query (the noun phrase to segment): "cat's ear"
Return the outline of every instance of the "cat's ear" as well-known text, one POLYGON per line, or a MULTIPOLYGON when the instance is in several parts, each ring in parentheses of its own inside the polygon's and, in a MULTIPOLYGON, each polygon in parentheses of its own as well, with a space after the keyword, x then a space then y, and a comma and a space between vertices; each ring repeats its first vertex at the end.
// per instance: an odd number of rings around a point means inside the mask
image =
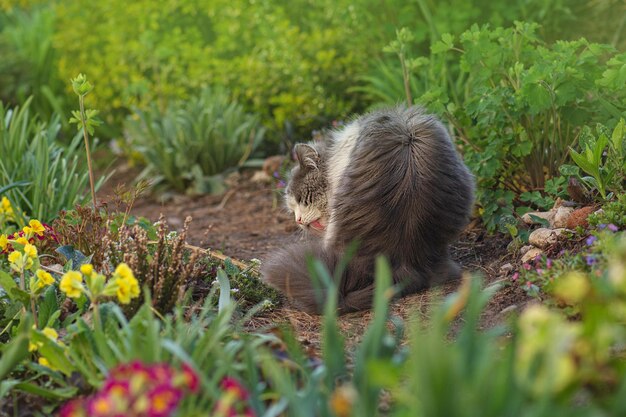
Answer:
POLYGON ((320 160, 320 156, 316 149, 309 145, 305 144, 296 144, 294 149, 295 151, 296 158, 302 168, 313 169, 318 169, 319 164, 320 160))

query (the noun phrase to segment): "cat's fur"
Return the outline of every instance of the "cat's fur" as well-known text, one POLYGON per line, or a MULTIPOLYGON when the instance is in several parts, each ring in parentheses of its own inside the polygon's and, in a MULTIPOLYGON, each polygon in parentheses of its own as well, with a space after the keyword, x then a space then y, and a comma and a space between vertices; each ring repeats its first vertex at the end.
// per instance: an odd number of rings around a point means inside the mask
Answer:
POLYGON ((321 312, 320 286, 311 280, 307 266, 307 258, 311 255, 322 260, 332 274, 348 245, 355 240, 360 246, 339 281, 339 308, 341 313, 371 308, 374 287, 374 262, 377 255, 385 255, 392 266, 394 284, 399 284, 401 295, 413 293, 435 284, 460 277, 460 267, 449 258, 449 244, 456 239, 469 220, 473 203, 474 179, 457 153, 444 126, 433 116, 416 107, 398 107, 369 113, 355 120, 334 135, 330 144, 296 145, 298 164, 293 170, 286 191, 287 204, 302 228, 322 237, 286 247, 266 261, 263 268, 264 279, 287 295, 297 307, 309 312, 321 312))

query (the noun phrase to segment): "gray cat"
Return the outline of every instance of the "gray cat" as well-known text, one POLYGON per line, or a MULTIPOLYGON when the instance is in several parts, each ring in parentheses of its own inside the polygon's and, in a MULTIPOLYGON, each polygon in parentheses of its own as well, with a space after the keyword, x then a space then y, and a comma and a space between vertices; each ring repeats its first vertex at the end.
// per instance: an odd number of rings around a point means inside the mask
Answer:
POLYGON ((334 133, 330 144, 298 144, 295 148, 298 164, 293 168, 285 195, 287 205, 301 228, 318 237, 283 249, 265 262, 262 271, 264 280, 284 293, 299 309, 318 314, 322 307, 320 285, 311 279, 307 266, 307 257, 312 256, 322 260, 332 274, 340 262, 349 244, 356 240, 358 249, 338 281, 340 314, 371 308, 374 286, 374 262, 377 255, 385 255, 392 267, 394 283, 400 288, 400 295, 411 294, 435 284, 461 277, 460 267, 449 258, 449 244, 456 239, 469 220, 473 204, 474 179, 457 152, 444 126, 433 116, 416 107, 397 107, 368 114, 353 121, 341 131, 334 133))

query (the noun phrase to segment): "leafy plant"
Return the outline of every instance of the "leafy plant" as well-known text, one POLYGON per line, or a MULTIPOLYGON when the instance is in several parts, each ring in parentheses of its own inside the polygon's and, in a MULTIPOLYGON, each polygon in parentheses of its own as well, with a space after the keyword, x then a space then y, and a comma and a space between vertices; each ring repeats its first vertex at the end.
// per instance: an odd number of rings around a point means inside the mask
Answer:
MULTIPOLYGON (((59 115, 66 114, 66 98, 63 84, 58 71, 58 54, 53 45, 53 38, 55 30, 55 13, 51 7, 35 7, 28 11, 17 8, 0 13, 0 55, 4 56, 0 64, 0 100, 13 105, 21 105, 30 97, 32 97, 31 109, 42 119, 50 119, 54 113, 59 115)), ((60 119, 64 130, 68 127, 66 120, 60 119)))
POLYGON ((143 156, 147 166, 141 177, 151 176, 156 183, 163 182, 178 191, 208 192, 221 190, 221 183, 217 176, 228 169, 243 164, 264 136, 264 129, 260 126, 258 117, 245 113, 242 106, 231 100, 225 91, 217 89, 205 89, 195 98, 185 101, 179 101, 169 104, 164 112, 154 105, 147 111, 137 110, 136 116, 128 119, 126 123, 126 135, 134 148, 143 156))
POLYGON ((93 136, 95 127, 99 126, 101 122, 97 117, 98 111, 91 109, 85 109, 84 104, 85 96, 91 92, 93 87, 84 74, 80 74, 71 81, 73 90, 78 97, 80 109, 72 112, 73 116, 68 122, 75 123, 79 132, 82 131, 84 140, 89 177, 90 188, 93 207, 95 212, 97 202, 96 197, 93 170, 91 160, 91 154, 88 134, 93 136))
MULTIPOLYGON (((14 188, 4 189, 3 193, 10 201, 13 206, 17 223, 21 226, 26 224, 28 218, 37 218, 44 222, 51 222, 60 210, 71 208, 77 203, 88 200, 82 195, 88 180, 88 173, 84 169, 80 149, 80 136, 76 136, 66 147, 56 142, 60 128, 59 118, 55 116, 50 122, 46 123, 31 114, 29 99, 22 107, 9 108, 0 103, 0 153, 3 157, 0 161, 0 184, 15 184, 14 188)), ((100 187, 103 178, 95 186, 100 187)))
POLYGON ((624 184, 626 176, 626 126, 623 117, 616 126, 610 136, 604 132, 605 128, 601 126, 597 127, 598 137, 594 138, 589 129, 584 129, 579 139, 579 145, 582 151, 581 153, 570 148, 570 156, 582 170, 591 176, 583 179, 598 190, 602 199, 607 199, 607 191, 618 192, 625 192, 624 184))

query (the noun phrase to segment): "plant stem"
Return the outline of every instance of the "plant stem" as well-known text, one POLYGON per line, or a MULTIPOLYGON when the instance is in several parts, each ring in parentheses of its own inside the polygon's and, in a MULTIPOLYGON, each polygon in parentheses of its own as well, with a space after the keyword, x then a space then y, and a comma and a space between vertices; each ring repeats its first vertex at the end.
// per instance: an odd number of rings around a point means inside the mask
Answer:
POLYGON ((91 193, 93 209, 94 213, 96 210, 96 199, 94 181, 93 171, 92 167, 90 149, 86 125, 86 115, 84 109, 84 97, 82 94, 79 98, 80 112, 82 121, 83 133, 85 144, 87 159, 91 193))
POLYGON ((99 306, 97 301, 94 301, 92 305, 93 309, 93 318, 94 330, 101 331, 102 327, 101 319, 99 311, 99 306))

